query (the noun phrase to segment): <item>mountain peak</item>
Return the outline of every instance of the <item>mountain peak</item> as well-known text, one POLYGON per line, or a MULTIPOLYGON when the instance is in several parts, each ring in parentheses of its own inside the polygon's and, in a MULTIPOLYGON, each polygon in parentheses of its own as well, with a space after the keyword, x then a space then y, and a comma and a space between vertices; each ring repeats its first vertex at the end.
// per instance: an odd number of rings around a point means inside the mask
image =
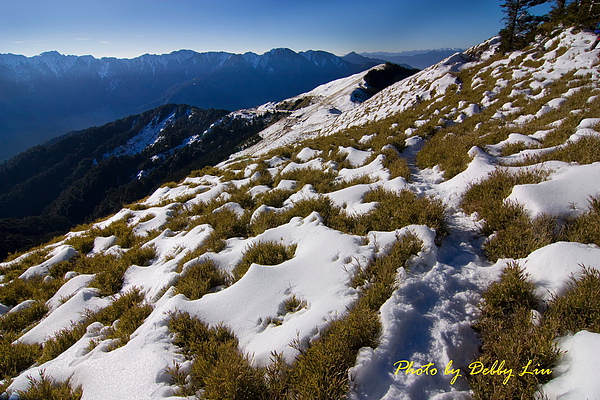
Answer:
POLYGON ((51 50, 53 51, 47 51, 40 54, 39 57, 46 58, 54 58, 52 59, 64 57, 64 55, 55 50, 51 50))

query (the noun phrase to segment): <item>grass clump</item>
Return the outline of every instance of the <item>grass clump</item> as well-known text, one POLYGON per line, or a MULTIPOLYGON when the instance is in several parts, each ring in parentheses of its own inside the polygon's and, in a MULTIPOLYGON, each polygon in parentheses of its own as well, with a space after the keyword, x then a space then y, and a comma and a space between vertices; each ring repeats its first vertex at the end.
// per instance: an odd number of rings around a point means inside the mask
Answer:
POLYGON ((76 323, 78 324, 73 324, 69 327, 60 330, 44 343, 43 349, 39 357, 38 362, 41 364, 53 359, 60 355, 78 341, 86 333, 87 323, 76 323))
POLYGON ((389 170, 392 178, 401 177, 405 178, 407 181, 410 180, 411 172, 407 162, 405 158, 401 157, 398 151, 395 147, 387 146, 381 152, 385 157, 383 162, 383 166, 389 170))
POLYGON ((296 362, 288 373, 290 382, 288 391, 292 398, 324 400, 345 398, 348 391, 348 369, 356 363, 356 355, 362 347, 376 347, 378 335, 381 327, 377 314, 364 304, 359 303, 348 311, 347 315, 339 320, 333 321, 321 335, 318 340, 314 341, 308 349, 302 350, 296 362))
POLYGON ((492 284, 483 294, 482 314, 475 327, 482 339, 481 354, 476 361, 487 367, 498 361, 505 360, 505 368, 514 370, 513 375, 509 378, 504 375, 492 376, 477 374, 468 375, 470 385, 476 399, 516 399, 533 398, 540 385, 552 379, 550 374, 518 376, 520 371, 531 362, 532 368, 551 369, 557 357, 557 351, 552 343, 552 331, 543 325, 533 325, 530 311, 538 307, 538 300, 533 293, 534 285, 526 280, 526 276, 518 264, 512 263, 505 268, 499 281, 492 284))
POLYGON ((307 304, 306 301, 299 298, 295 295, 291 295, 293 296, 289 298, 284 301, 282 313, 283 313, 283 315, 296 312, 306 307, 307 304))
POLYGON ((31 299, 35 300, 46 301, 61 287, 64 282, 62 279, 52 279, 46 280, 40 276, 36 276, 26 280, 17 278, 0 287, 0 303, 1 303, 7 306, 15 306, 23 301, 31 299))
POLYGON ((584 243, 593 243, 600 246, 600 196, 594 196, 589 199, 589 210, 578 217, 567 221, 566 228, 566 238, 570 241, 584 243))
POLYGON ((253 235, 257 235, 267 230, 289 222, 292 217, 300 217, 305 218, 313 212, 317 212, 322 218, 325 225, 338 229, 340 225, 339 220, 341 213, 340 208, 336 206, 330 198, 322 195, 314 197, 300 200, 294 203, 292 207, 283 211, 266 211, 261 213, 252 220, 250 224, 250 231, 253 235))
POLYGON ((101 263, 102 269, 96 273, 94 279, 90 282, 90 286, 99 289, 100 296, 109 296, 118 292, 122 287, 124 280, 124 274, 129 266, 122 258, 111 256, 96 256, 96 262, 101 263))
MULTIPOLYGON (((600 161, 600 138, 593 136, 585 136, 576 141, 572 142, 568 141, 565 145, 560 147, 555 150, 548 153, 534 155, 527 158, 521 165, 531 165, 554 160, 559 161, 570 162, 568 163, 576 162, 582 165, 585 164, 589 164, 600 161)), ((573 133, 570 129, 564 128, 567 134, 573 133)))
POLYGON ((511 220, 504 229, 497 231, 484 245, 484 251, 489 260, 495 261, 501 258, 523 258, 527 256, 535 250, 555 242, 562 238, 562 234, 556 217, 545 215, 540 216, 532 220, 526 214, 520 205, 510 204, 505 207, 510 211, 514 212, 514 219, 511 220))
POLYGON ((175 287, 178 293, 182 293, 191 300, 195 300, 200 298, 211 291, 210 290, 218 286, 225 286, 228 282, 228 277, 210 260, 203 260, 187 267, 180 277, 175 287))
POLYGON ((240 217, 236 212, 228 208, 223 208, 208 214, 205 214, 198 219, 201 223, 205 223, 209 224, 213 227, 215 236, 221 239, 225 239, 235 237, 243 237, 247 235, 247 226, 249 221, 249 217, 248 213, 240 217))
POLYGON ((530 184, 540 183, 547 177, 548 173, 541 170, 521 170, 515 174, 503 169, 498 168, 491 172, 487 178, 478 183, 471 185, 464 195, 460 206, 468 213, 477 212, 480 218, 485 219, 486 225, 485 232, 490 232, 495 230, 504 229, 511 221, 516 213, 510 206, 506 206, 504 199, 508 197, 515 185, 530 184))
POLYGON ((82 321, 68 328, 62 329, 44 343, 43 351, 38 362, 43 363, 53 359, 75 344, 86 332, 87 327, 94 322, 99 322, 105 325, 112 325, 115 320, 121 320, 116 325, 116 329, 111 327, 106 338, 119 339, 113 343, 114 349, 119 345, 124 345, 129 340, 129 336, 140 326, 152 310, 151 305, 143 304, 144 298, 143 293, 138 289, 134 288, 124 293, 117 298, 107 307, 96 312, 89 312, 82 321))
POLYGON ((251 264, 254 263, 262 265, 277 265, 289 259, 293 258, 296 249, 296 245, 288 246, 272 241, 265 241, 263 242, 255 242, 248 246, 244 253, 243 257, 239 264, 234 268, 233 273, 235 281, 239 280, 248 270, 251 264))
POLYGON ((126 344, 130 339, 130 337, 135 331, 153 311, 153 306, 149 304, 138 303, 128 308, 123 312, 118 320, 106 331, 105 339, 115 339, 108 347, 109 350, 113 350, 126 344))
POLYGON ((22 371, 30 367, 37 359, 41 353, 42 350, 40 345, 20 343, 19 342, 13 343, 16 338, 17 340, 17 335, 13 333, 5 333, 0 336, 0 380, 5 380, 18 375, 22 371))
POLYGON ((237 338, 224 326, 209 327, 197 318, 192 317, 187 313, 178 313, 173 315, 169 323, 170 330, 175 333, 174 344, 180 347, 186 358, 192 361, 189 382, 182 377, 177 365, 167 370, 179 384, 179 395, 186 396, 191 396, 202 390, 204 398, 211 399, 253 400, 265 398, 267 387, 263 378, 261 371, 252 367, 250 359, 239 351, 237 338))
POLYGON ((583 330, 600 333, 600 271, 592 268, 583 267, 581 275, 578 279, 571 276, 567 289, 563 295, 559 297, 554 297, 550 303, 546 315, 548 323, 558 337, 583 330))
POLYGON ((461 207, 468 213, 477 213, 485 222, 481 232, 486 235, 496 234, 483 246, 487 256, 492 262, 500 258, 520 258, 525 257, 533 251, 557 240, 562 236, 555 217, 543 215, 531 220, 520 204, 505 201, 504 199, 509 196, 514 186, 521 184, 532 184, 542 182, 546 177, 548 173, 541 170, 522 170, 516 173, 511 173, 502 169, 495 169, 488 178, 470 187, 463 197, 461 207))
POLYGON ((364 235, 370 231, 392 231, 413 224, 422 224, 434 229, 439 235, 444 236, 447 232, 445 220, 445 208, 441 200, 429 196, 420 197, 408 190, 404 190, 398 193, 381 188, 377 188, 366 193, 363 200, 365 203, 372 202, 378 203, 374 210, 367 214, 346 219, 349 224, 348 231, 361 235, 364 235))
POLYGON ((82 235, 74 236, 65 241, 65 244, 71 246, 77 250, 81 254, 86 254, 93 250, 96 236, 93 235, 91 231, 87 233, 82 235))
POLYGON ((48 309, 44 302, 38 301, 31 304, 30 306, 19 311, 8 313, 0 317, 0 333, 5 334, 8 332, 17 333, 17 334, 25 330, 29 326, 35 322, 39 321, 48 311, 48 309))
POLYGON ((419 197, 411 191, 406 190, 398 193, 379 188, 365 193, 364 202, 377 202, 378 204, 372 212, 362 215, 346 215, 329 197, 321 196, 300 200, 294 204, 292 208, 282 211, 272 211, 264 212, 255 217, 251 224, 250 229, 252 233, 257 235, 267 230, 288 222, 292 217, 300 217, 305 218, 313 212, 319 213, 325 225, 343 232, 360 235, 364 235, 373 230, 384 231, 392 231, 411 224, 424 224, 434 229, 442 236, 446 234, 447 230, 445 219, 445 207, 440 200, 430 197, 419 197))
POLYGON ((28 388, 23 391, 17 391, 18 397, 21 400, 77 400, 81 399, 83 392, 80 388, 72 388, 69 379, 65 382, 57 382, 42 371, 39 380, 29 377, 30 381, 28 388))
POLYGON ((90 284, 91 287, 99 288, 101 296, 109 296, 118 292, 123 286, 125 272, 131 265, 145 266, 156 257, 156 248, 153 246, 136 246, 120 256, 106 255, 97 255, 93 257, 82 257, 79 264, 76 265, 77 270, 84 273, 93 273, 96 275, 90 284))
POLYGON ((90 231, 90 236, 101 237, 117 236, 117 240, 116 244, 123 248, 131 248, 140 240, 134 235, 133 228, 128 225, 128 221, 129 215, 127 215, 123 218, 113 222, 103 229, 99 229, 95 228, 90 231))
POLYGON ((288 172, 280 174, 277 179, 278 181, 285 180, 296 180, 298 187, 302 187, 307 184, 311 184, 318 193, 328 193, 337 189, 334 179, 337 177, 337 173, 330 170, 326 170, 310 168, 299 168, 288 172))
POLYGON ((255 216, 251 221, 249 227, 249 232, 254 236, 256 236, 266 231, 266 230, 274 228, 289 222, 289 217, 291 218, 288 212, 282 212, 270 210, 266 210, 255 216))
POLYGON ((7 281, 17 277, 27 270, 29 267, 38 265, 45 261, 50 250, 44 249, 37 249, 39 250, 32 251, 26 254, 12 254, 7 258, 6 262, 14 261, 11 264, 0 269, 0 274, 5 276, 4 280, 7 281), (15 261, 19 257, 24 256, 19 261, 15 261))
POLYGON ((411 233, 409 233, 398 240, 387 249, 384 256, 378 258, 366 268, 361 268, 353 278, 351 286, 355 288, 362 287, 364 293, 361 301, 367 304, 371 309, 376 310, 392 295, 393 291, 396 287, 396 276, 400 267, 408 268, 410 263, 411 257, 421 251, 423 243, 418 237, 411 233))
POLYGON ((258 196, 257 201, 258 205, 264 205, 276 208, 281 208, 286 200, 295 192, 293 190, 281 189, 274 189, 265 192, 258 196))

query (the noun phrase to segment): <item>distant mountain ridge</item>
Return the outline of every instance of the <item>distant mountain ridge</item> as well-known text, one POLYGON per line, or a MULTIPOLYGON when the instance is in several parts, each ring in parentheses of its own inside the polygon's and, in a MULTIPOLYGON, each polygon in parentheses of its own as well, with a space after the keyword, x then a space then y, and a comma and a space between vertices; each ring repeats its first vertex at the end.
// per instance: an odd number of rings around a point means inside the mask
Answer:
POLYGON ((359 55, 369 58, 374 58, 403 65, 405 64, 418 69, 424 69, 435 64, 452 55, 458 52, 462 52, 466 49, 456 48, 441 48, 443 49, 427 50, 417 50, 394 53, 386 52, 378 52, 362 53, 359 55))
POLYGON ((34 145, 66 132, 102 124, 169 103, 188 104, 202 108, 215 108, 233 110, 252 107, 271 101, 278 101, 307 91, 321 84, 365 70, 370 66, 356 65, 325 51, 307 51, 297 53, 289 49, 278 48, 260 55, 253 53, 237 54, 222 52, 198 53, 187 49, 161 55, 145 55, 131 59, 103 58, 98 59, 92 56, 68 56, 52 51, 32 57, 10 54, 0 54, 0 137, 4 145, 0 150, 0 160, 8 158, 34 145))

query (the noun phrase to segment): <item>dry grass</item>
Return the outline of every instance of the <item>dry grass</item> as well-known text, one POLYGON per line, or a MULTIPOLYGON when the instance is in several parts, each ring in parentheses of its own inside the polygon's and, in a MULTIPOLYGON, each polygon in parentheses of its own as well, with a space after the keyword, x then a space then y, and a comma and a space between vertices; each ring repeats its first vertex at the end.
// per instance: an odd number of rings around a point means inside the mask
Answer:
POLYGON ((272 241, 266 241, 264 242, 255 242, 248 246, 244 253, 243 257, 239 264, 234 267, 233 276, 235 281, 239 280, 248 270, 251 264, 254 263, 261 265, 277 265, 293 257, 297 246, 288 246, 272 241))
POLYGON ((531 310, 537 308, 539 300, 533 294, 534 286, 526 278, 521 268, 516 264, 509 264, 498 282, 493 283, 483 294, 482 314, 475 327, 482 339, 481 354, 476 360, 486 366, 490 366, 496 361, 505 360, 505 369, 512 369, 515 375, 508 378, 504 375, 491 376, 479 374, 467 375, 475 399, 489 400, 533 398, 539 385, 552 379, 550 375, 529 375, 519 376, 518 372, 531 361, 533 365, 540 369, 552 369, 558 354, 552 343, 552 331, 543 325, 539 326, 534 325, 531 320, 531 310))
POLYGON ((178 293, 182 293, 191 300, 195 300, 200 298, 211 291, 215 287, 227 285, 229 281, 228 277, 211 261, 207 261, 200 261, 186 268, 183 272, 175 286, 178 293))

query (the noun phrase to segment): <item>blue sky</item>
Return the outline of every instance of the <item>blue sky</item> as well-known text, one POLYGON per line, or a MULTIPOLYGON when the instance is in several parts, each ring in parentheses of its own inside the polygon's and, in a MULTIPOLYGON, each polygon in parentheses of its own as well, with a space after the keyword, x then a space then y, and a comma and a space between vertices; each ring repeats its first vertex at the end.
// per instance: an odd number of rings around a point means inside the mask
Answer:
POLYGON ((448 47, 469 47, 495 35, 501 27, 502 14, 499 0, 258 0, 251 1, 227 0, 0 0, 0 53, 12 53, 30 56, 51 50, 57 50, 64 54, 107 56, 132 58, 146 53, 160 54, 182 49, 200 51, 225 51, 239 53, 250 51, 260 54, 277 47, 288 47, 295 51, 324 50, 340 55, 350 52, 399 51, 448 47))

